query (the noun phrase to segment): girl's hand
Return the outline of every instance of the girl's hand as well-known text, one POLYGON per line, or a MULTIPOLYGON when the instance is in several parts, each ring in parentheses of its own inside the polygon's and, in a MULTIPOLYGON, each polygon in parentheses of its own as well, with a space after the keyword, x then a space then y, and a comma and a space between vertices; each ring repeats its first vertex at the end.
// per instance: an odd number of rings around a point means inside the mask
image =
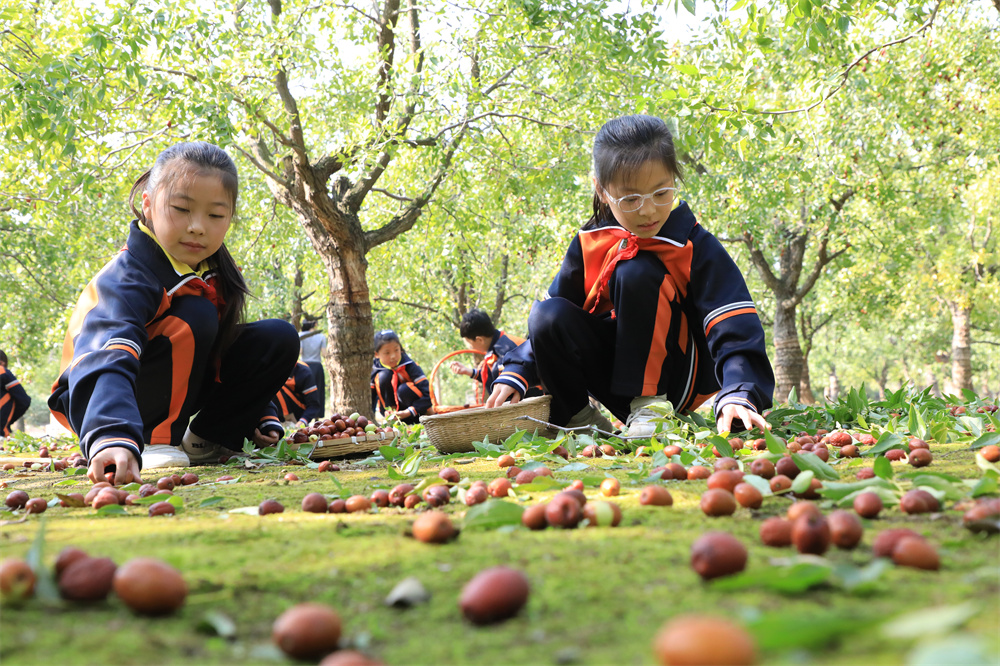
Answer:
POLYGON ((100 451, 91 458, 88 467, 88 477, 94 484, 105 480, 105 468, 110 465, 115 465, 116 469, 114 480, 114 485, 119 486, 134 482, 142 484, 139 467, 139 463, 131 451, 122 447, 110 447, 100 451))
POLYGON ((466 366, 458 361, 454 361, 449 366, 452 372, 463 375, 472 376, 472 371, 466 366))
POLYGON ((742 421, 747 431, 752 430, 754 426, 759 427, 762 431, 771 429, 771 425, 760 415, 744 406, 733 403, 728 403, 723 407, 721 415, 717 418, 718 432, 731 431, 733 422, 737 417, 742 421))
POLYGON ((492 392, 485 404, 486 408, 491 408, 501 406, 506 402, 508 397, 510 397, 510 403, 513 404, 520 402, 521 398, 517 391, 512 387, 506 384, 495 384, 492 392))
POLYGON ((253 443, 259 448, 263 448, 276 445, 279 439, 278 431, 269 430, 267 434, 262 433, 259 429, 255 429, 253 439, 253 443))

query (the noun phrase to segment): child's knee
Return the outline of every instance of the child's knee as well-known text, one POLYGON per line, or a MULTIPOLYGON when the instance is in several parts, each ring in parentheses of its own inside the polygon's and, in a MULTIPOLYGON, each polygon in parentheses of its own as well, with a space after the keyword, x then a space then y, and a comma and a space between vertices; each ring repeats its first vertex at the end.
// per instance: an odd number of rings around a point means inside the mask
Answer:
POLYGON ((218 331, 218 312, 215 306, 208 300, 200 297, 188 296, 175 298, 162 321, 162 326, 155 326, 149 330, 151 340, 159 335, 168 335, 171 340, 176 340, 178 335, 185 336, 189 334, 196 348, 209 348, 214 344, 218 331), (170 324, 171 318, 185 322, 186 327, 178 328, 170 324))
POLYGON ((569 317, 571 311, 581 309, 566 298, 553 297, 546 300, 535 303, 529 316, 528 326, 531 337, 542 336, 562 328, 569 317))

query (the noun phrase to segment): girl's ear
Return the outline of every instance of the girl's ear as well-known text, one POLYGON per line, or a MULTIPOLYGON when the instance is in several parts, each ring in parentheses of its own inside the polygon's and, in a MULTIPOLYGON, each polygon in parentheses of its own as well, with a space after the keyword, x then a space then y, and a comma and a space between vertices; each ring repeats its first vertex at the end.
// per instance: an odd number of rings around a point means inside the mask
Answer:
POLYGON ((143 192, 142 195, 141 206, 141 210, 144 220, 147 224, 152 220, 152 199, 147 192, 143 192))
POLYGON ((599 186, 595 176, 592 175, 591 179, 595 192, 602 203, 607 204, 608 203, 604 189, 599 186))

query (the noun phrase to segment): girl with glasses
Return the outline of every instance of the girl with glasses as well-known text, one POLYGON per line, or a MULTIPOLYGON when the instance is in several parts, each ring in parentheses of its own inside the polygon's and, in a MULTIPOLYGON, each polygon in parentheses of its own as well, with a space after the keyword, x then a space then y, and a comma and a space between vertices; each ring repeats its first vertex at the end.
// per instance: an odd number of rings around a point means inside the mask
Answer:
POLYGON ((670 401, 678 412, 692 411, 713 395, 719 431, 769 427, 760 413, 770 406, 775 379, 765 349, 763 328, 741 272, 717 239, 699 225, 687 203, 678 198, 676 187, 682 176, 669 129, 660 118, 632 114, 609 121, 596 134, 593 153, 595 191, 592 216, 573 239, 545 300, 535 303, 529 318, 529 340, 506 355, 487 406, 501 405, 511 395, 514 403, 538 380, 552 396, 550 421, 569 427, 593 425, 610 431, 610 424, 588 400, 591 394, 626 425, 629 436, 648 437, 655 434, 657 414, 647 407, 655 402, 670 401))

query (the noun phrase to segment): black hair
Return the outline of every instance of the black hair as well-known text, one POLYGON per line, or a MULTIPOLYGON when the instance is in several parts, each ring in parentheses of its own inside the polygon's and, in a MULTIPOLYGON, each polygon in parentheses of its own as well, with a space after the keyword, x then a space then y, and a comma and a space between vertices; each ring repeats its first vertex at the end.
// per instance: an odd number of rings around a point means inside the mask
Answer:
POLYGON ((624 116, 607 121, 595 135, 593 153, 593 167, 596 186, 593 198, 593 214, 585 224, 584 229, 593 228, 600 220, 609 219, 612 215, 609 205, 601 200, 599 189, 628 178, 649 161, 658 161, 678 180, 683 180, 683 175, 676 157, 672 134, 664 121, 657 117, 637 114, 624 116))
POLYGON ((460 334, 462 338, 474 339, 479 336, 483 336, 491 339, 496 332, 496 329, 489 315, 483 309, 473 309, 465 314, 462 318, 460 325, 460 334))
POLYGON ((402 350, 402 344, 397 334, 392 329, 386 329, 375 333, 374 339, 374 351, 377 353, 382 346, 393 341, 399 344, 402 350))
MULTIPOLYGON (((209 174, 219 177, 225 190, 230 197, 234 221, 239 184, 237 167, 230 156, 221 148, 206 142, 184 142, 168 147, 158 155, 152 167, 140 176, 132 186, 128 201, 133 214, 145 225, 149 226, 140 208, 136 207, 135 199, 138 194, 147 193, 151 198, 161 188, 188 174, 209 174)), ((209 260, 219 277, 221 295, 224 301, 220 314, 219 332, 216 340, 215 351, 220 354, 234 341, 243 322, 246 299, 250 292, 237 265, 224 243, 209 260)))
POLYGON ((316 320, 303 320, 301 326, 301 331, 309 331, 313 329, 317 323, 316 320))
POLYGON ((8 364, 8 358, 6 354, 3 350, 0 350, 0 365, 2 365, 6 367, 8 364))

